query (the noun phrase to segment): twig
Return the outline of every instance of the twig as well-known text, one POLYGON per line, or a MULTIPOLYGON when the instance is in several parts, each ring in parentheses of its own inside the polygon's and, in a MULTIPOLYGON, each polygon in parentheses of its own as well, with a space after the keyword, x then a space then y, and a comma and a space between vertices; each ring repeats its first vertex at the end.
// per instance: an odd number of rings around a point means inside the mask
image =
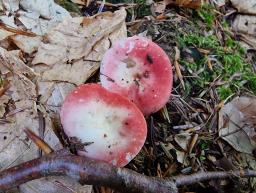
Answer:
POLYGON ((177 189, 174 182, 171 180, 166 180, 159 178, 148 177, 125 168, 117 168, 108 164, 90 159, 85 157, 73 155, 63 149, 62 151, 52 153, 36 159, 23 163, 18 166, 5 170, 0 173, 0 192, 5 191, 11 188, 26 182, 43 177, 65 175, 70 177, 78 181, 83 184, 88 184, 106 186, 124 192, 138 192, 153 193, 157 192, 162 193, 177 193, 177 189))
POLYGON ((32 140, 39 148, 41 150, 45 153, 48 154, 53 152, 53 149, 46 143, 35 134, 35 133, 28 129, 24 129, 24 131, 30 140, 32 140))
POLYGON ((176 71, 178 77, 181 83, 184 90, 185 90, 185 85, 182 74, 180 68, 179 62, 178 62, 180 59, 180 51, 176 46, 175 48, 175 57, 174 64, 176 71))
POLYGON ((256 177, 256 171, 252 170, 238 170, 236 171, 229 171, 211 172, 199 172, 191 175, 181 176, 176 177, 175 183, 177 186, 190 185, 201 181, 218 179, 222 179, 236 177, 246 178, 251 177, 256 177))
POLYGON ((201 172, 190 175, 182 175, 171 178, 165 178, 149 177, 125 168, 118 168, 102 162, 93 160, 88 158, 74 155, 65 150, 61 150, 44 156, 40 158, 29 161, 9 169, 0 172, 0 192, 3 192, 14 187, 26 182, 43 177, 65 175, 77 180, 83 184, 90 184, 110 187, 117 190, 124 192, 161 193, 178 193, 177 187, 197 183, 201 181, 237 177, 256 177, 256 171, 250 170, 231 171, 209 172, 201 172))

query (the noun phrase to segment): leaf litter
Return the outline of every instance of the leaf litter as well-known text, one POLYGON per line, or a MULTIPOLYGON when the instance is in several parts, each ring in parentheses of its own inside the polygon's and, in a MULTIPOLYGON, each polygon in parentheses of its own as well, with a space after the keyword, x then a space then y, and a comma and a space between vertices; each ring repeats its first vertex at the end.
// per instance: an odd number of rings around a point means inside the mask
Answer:
MULTIPOLYGON (((57 137, 53 128, 53 121, 58 123, 58 115, 60 107, 66 95, 78 85, 83 83, 98 70, 103 54, 111 45, 115 41, 126 36, 126 28, 125 21, 126 13, 124 9, 111 13, 104 13, 91 17, 71 17, 69 13, 65 9, 54 3, 54 0, 40 1, 13 0, 13 1, 3 1, 2 4, 5 10, 4 14, 0 18, 4 25, 1 29, 0 34, 2 40, 14 43, 20 50, 8 51, 1 47, 0 52, 1 92, 0 101, 0 138, 2 139, 0 143, 0 170, 4 169, 35 158, 41 155, 38 149, 27 137, 22 129, 28 128, 37 134, 42 138, 56 150, 62 148, 62 145, 57 137), (30 32, 34 33, 33 38, 29 34, 30 32)), ((64 177, 58 177, 54 178, 40 179, 21 185, 18 192, 66 192, 75 191, 87 193, 91 191, 91 186, 82 186, 75 182, 71 181, 64 177)))
MULTIPOLYGON (((26 126, 31 129, 46 141, 57 151, 62 145, 54 133, 60 107, 66 95, 78 85, 88 81, 97 81, 97 71, 103 54, 116 40, 126 36, 126 28, 125 19, 129 21, 128 26, 128 33, 135 34, 143 33, 159 44, 175 60, 177 69, 181 73, 175 75, 174 80, 175 86, 172 98, 166 107, 164 114, 159 113, 152 115, 152 128, 150 127, 150 138, 141 152, 127 167, 150 176, 163 176, 168 177, 177 173, 189 174, 199 170, 217 170, 217 168, 228 169, 226 159, 234 167, 253 167, 254 158, 252 152, 255 146, 254 122, 247 115, 254 116, 247 112, 241 112, 241 108, 246 100, 242 97, 231 100, 235 95, 239 95, 247 90, 240 89, 224 101, 220 100, 217 87, 228 82, 219 77, 213 80, 207 80, 207 88, 200 90, 194 85, 203 79, 202 73, 209 70, 213 74, 220 63, 211 48, 205 47, 209 36, 216 33, 218 42, 226 49, 225 45, 230 43, 226 34, 240 33, 243 41, 247 39, 249 43, 249 51, 252 47, 253 25, 244 25, 252 20, 241 20, 239 25, 235 19, 232 28, 224 28, 219 19, 225 14, 234 15, 235 11, 221 1, 212 1, 212 5, 217 5, 219 9, 214 12, 215 17, 210 16, 212 8, 206 7, 199 9, 198 2, 193 12, 187 8, 192 1, 173 1, 155 11, 156 16, 141 18, 136 13, 136 5, 127 6, 128 17, 123 9, 112 13, 102 13, 89 17, 73 17, 66 11, 61 8, 52 1, 45 1, 47 6, 51 5, 52 9, 37 6, 41 1, 3 1, 0 7, 7 11, 1 19, 6 26, 0 28, 0 38, 8 50, 1 49, 1 57, 0 106, 0 136, 3 140, 0 145, 15 150, 13 155, 0 152, 0 170, 12 164, 23 162, 25 158, 34 158, 41 155, 32 142, 25 136, 23 130, 26 126), (202 41, 188 38, 185 43, 180 41, 182 34, 197 33, 198 26, 206 38, 202 41), (192 64, 207 56, 207 66, 195 70, 192 64), (234 116, 246 124, 232 122, 234 116), (181 61, 185 58, 192 63, 188 65, 181 61), (191 19, 196 19, 197 26, 192 25, 191 19), (252 155, 239 153, 236 151, 248 153, 252 155), (209 30, 209 25, 216 30, 209 30), (21 15, 13 15, 14 11, 21 15)), ((85 188, 65 178, 54 177, 30 182, 19 187, 19 192, 91 192, 91 187, 85 188)), ((210 190, 223 189, 222 183, 229 183, 224 181, 195 185, 199 189, 210 190)), ((80 6, 86 3, 87 10, 91 7, 90 1, 75 1, 80 6)), ((114 2, 105 5, 110 9, 115 10, 118 6, 114 2)), ((232 1, 234 7, 239 2, 232 1)), ((238 12, 245 12, 239 7, 238 12)), ((196 190, 190 187, 184 189, 196 190)), ((217 44, 211 40, 212 45, 217 44)), ((102 2, 97 2, 99 7, 102 2)), ((250 96, 249 100, 255 101, 250 96)))

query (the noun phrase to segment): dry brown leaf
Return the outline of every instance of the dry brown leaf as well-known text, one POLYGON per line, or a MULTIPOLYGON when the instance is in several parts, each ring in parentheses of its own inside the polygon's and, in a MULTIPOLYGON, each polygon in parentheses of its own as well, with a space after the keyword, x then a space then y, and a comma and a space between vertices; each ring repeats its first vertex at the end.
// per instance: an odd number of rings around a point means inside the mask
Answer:
POLYGON ((53 113, 59 113, 60 109, 61 106, 65 98, 75 87, 75 85, 70 83, 64 82, 58 82, 60 83, 54 82, 38 82, 38 94, 42 96, 40 99, 41 104, 45 106, 46 109, 53 113))
POLYGON ((219 7, 220 7, 224 6, 226 2, 225 1, 227 0, 213 0, 214 3, 219 7))
POLYGON ((71 0, 72 2, 76 4, 89 6, 89 5, 91 2, 91 0, 71 0))
POLYGON ((125 21, 126 13, 124 9, 122 9, 113 13, 103 13, 86 19, 82 17, 67 19, 54 28, 47 34, 45 43, 42 42, 31 64, 38 64, 42 63, 44 65, 37 65, 33 68, 38 72, 41 73, 43 81, 66 81, 77 85, 83 83, 99 68, 100 62, 105 52, 111 45, 114 42, 118 39, 126 37, 126 30, 125 21))
MULTIPOLYGON (((33 131, 38 134, 39 122, 37 113, 36 98, 37 98, 36 85, 29 79, 37 76, 32 69, 27 66, 18 58, 19 52, 15 51, 9 52, 0 47, 0 64, 1 78, 10 82, 10 87, 0 98, 1 119, 5 120, 0 123, 0 170, 10 167, 35 158, 39 156, 37 147, 28 139, 23 131, 24 128, 29 128, 33 131)), ((51 147, 58 149, 61 148, 59 141, 52 130, 50 119, 45 116, 46 127, 45 129, 44 140, 51 145, 51 147)))
POLYGON ((235 19, 232 26, 233 30, 237 32, 246 34, 251 35, 255 37, 256 37, 256 16, 242 15, 238 15, 235 19))
POLYGON ((19 8, 19 1, 17 0, 2 0, 2 3, 6 10, 8 10, 8 11, 13 13, 14 12, 18 10, 19 8))
POLYGON ((67 177, 46 177, 48 178, 44 178, 39 181, 40 180, 29 181, 31 182, 26 183, 26 185, 21 185, 20 188, 20 193, 46 193, 91 193, 92 191, 92 186, 85 185, 85 186, 80 185, 79 183, 67 177))
POLYGON ((177 144, 185 151, 187 151, 189 147, 189 144, 192 138, 191 134, 187 133, 181 133, 176 135, 175 135, 174 139, 177 144))
POLYGON ((40 44, 43 39, 44 38, 40 36, 32 37, 28 37, 19 35, 15 35, 10 37, 12 40, 15 45, 16 43, 16 46, 20 48, 23 52, 30 54, 31 54, 36 51, 37 51, 38 48, 40 44))
POLYGON ((241 40, 240 45, 241 43, 241 45, 245 50, 252 49, 256 50, 256 37, 251 36, 242 34, 240 38, 241 40))
POLYGON ((251 154, 253 149, 256 147, 256 134, 255 130, 256 122, 256 97, 237 97, 227 104, 222 108, 219 114, 219 135, 226 141, 235 149, 238 151, 251 154))
POLYGON ((173 5, 181 7, 188 8, 197 9, 201 7, 201 0, 164 0, 165 5, 173 5))
MULTIPOLYGON (((36 13, 42 17, 47 19, 51 19, 56 18, 57 20, 61 20, 67 17, 67 16, 71 17, 70 16, 69 12, 54 2, 54 0, 33 0, 35 1, 27 0, 17 0, 15 1, 20 3, 19 4, 25 11, 36 13)), ((11 0, 14 1, 16 0, 11 0)))
POLYGON ((55 26, 59 23, 65 18, 71 18, 71 17, 68 11, 58 5, 52 0, 39 0, 35 1, 25 0, 15 0, 9 1, 4 1, 4 6, 6 10, 0 18, 2 22, 0 26, 0 41, 10 36, 14 43, 23 51, 30 54, 35 51, 36 51, 42 39, 41 35, 43 35, 51 28, 55 26), (14 16, 7 15, 15 10, 16 14, 15 19, 20 23, 18 28, 14 21, 14 16), (19 9, 20 6, 23 9, 19 9), (33 36, 31 37, 27 36, 33 36))
POLYGON ((255 0, 231 0, 232 5, 238 10, 238 12, 244 13, 255 14, 256 14, 256 11, 255 0))

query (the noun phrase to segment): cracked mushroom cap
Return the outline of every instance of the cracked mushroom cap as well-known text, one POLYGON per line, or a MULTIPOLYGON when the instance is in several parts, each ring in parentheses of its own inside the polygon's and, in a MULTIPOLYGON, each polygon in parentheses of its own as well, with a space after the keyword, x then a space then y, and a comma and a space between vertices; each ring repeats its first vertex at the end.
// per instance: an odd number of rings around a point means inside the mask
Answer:
POLYGON ((118 94, 109 92, 104 88, 97 84, 85 84, 78 87, 66 97, 61 109, 60 117, 65 132, 69 138, 74 138, 82 144, 85 143, 90 144, 83 147, 83 149, 78 151, 78 155, 83 155, 97 160, 101 160, 120 167, 124 166, 130 162, 138 153, 144 144, 147 132, 147 126, 143 115, 138 108, 134 104, 124 97, 118 94))
POLYGON ((101 73, 100 79, 103 87, 112 92, 118 93, 129 98, 133 102, 137 105, 140 110, 146 115, 153 113, 161 109, 169 100, 172 88, 173 75, 172 74, 172 66, 168 57, 162 48, 147 38, 135 36, 133 37, 127 38, 118 42, 106 52, 103 58, 100 71, 101 73))

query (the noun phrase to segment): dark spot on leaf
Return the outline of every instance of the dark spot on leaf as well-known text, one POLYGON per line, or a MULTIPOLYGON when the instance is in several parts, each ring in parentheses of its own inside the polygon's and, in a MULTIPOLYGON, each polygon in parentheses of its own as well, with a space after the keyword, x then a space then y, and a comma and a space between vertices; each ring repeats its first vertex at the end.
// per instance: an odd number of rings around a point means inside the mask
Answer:
POLYGON ((107 136, 107 134, 103 134, 105 135, 102 137, 106 138, 107 136))
POLYGON ((3 139, 6 140, 7 138, 7 136, 4 136, 3 139))

